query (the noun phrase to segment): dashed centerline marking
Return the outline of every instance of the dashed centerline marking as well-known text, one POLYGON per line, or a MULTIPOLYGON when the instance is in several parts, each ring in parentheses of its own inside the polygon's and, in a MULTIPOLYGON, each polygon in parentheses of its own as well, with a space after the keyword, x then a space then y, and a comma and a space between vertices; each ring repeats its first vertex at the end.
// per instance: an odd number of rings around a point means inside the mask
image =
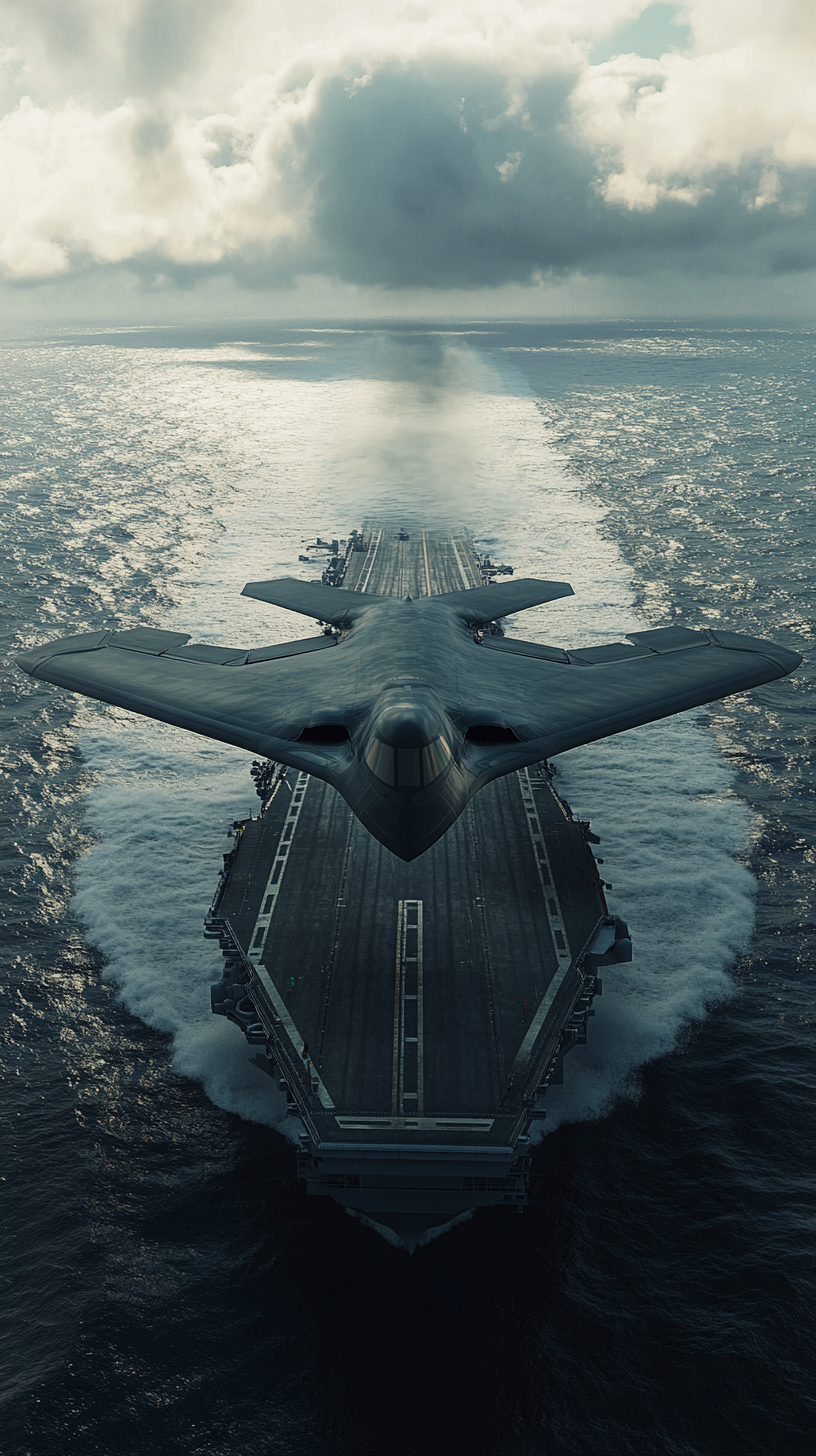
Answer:
MULTIPOLYGON (((271 920, 274 913, 310 776, 300 772, 295 784, 289 809, 283 826, 265 890, 260 902, 261 906, 251 937, 248 958, 263 990, 269 999, 292 1044, 297 1057, 301 1060, 304 1041, 270 975, 261 964, 271 920)), ((324 1109, 333 1109, 335 1105, 320 1077, 313 1067, 311 1078, 313 1087, 324 1109)))
POLYGON ((264 893, 261 897, 261 907, 250 940, 249 958, 254 963, 261 961, 272 916, 276 907, 285 870, 309 780, 308 773, 300 773, 293 790, 292 799, 283 827, 264 893))
POLYGON ((398 903, 395 967, 391 1117, 404 1115, 406 1101, 416 1102, 416 1114, 421 1117, 424 1111, 424 982, 423 901, 405 900, 398 903), (414 1008, 416 1012, 416 1035, 406 1034, 406 1017, 413 1021, 414 1008), (412 1072, 413 1057, 410 1053, 406 1064, 406 1047, 416 1050, 416 1071, 412 1072))
POLYGON ((513 1073, 526 1063, 539 1032, 572 963, 572 959, 563 916, 554 883, 551 866, 534 797, 528 769, 518 773, 518 779, 542 890, 543 899, 552 937, 558 968, 546 992, 535 1013, 514 1061, 513 1073))
POLYGON ((472 582, 468 580, 456 543, 455 539, 451 538, 451 543, 456 559, 460 574, 462 578, 465 588, 469 589, 473 586, 472 582))
POLYGON ((564 920, 554 883, 551 865, 534 797, 528 769, 524 768, 518 775, 518 780, 542 891, 545 908, 547 914, 555 952, 560 968, 563 963, 570 964, 571 957, 564 920))

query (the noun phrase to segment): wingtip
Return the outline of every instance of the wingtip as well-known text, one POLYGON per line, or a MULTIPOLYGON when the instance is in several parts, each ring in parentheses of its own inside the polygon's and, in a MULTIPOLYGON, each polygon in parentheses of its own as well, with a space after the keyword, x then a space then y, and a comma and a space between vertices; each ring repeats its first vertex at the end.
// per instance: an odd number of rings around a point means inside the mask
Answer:
POLYGON ((574 589, 569 582, 535 578, 520 578, 500 585, 514 586, 528 589, 533 593, 541 593, 540 605, 575 595, 574 589))
POLYGON ((37 668, 53 657, 68 653, 94 650, 103 645, 112 636, 108 630, 74 635, 58 638, 21 652, 14 659, 17 666, 30 675, 37 676, 37 668))
POLYGON ((789 675, 797 669, 804 660, 801 654, 766 639, 762 639, 717 628, 708 630, 710 638, 720 646, 733 650, 751 652, 769 659, 778 666, 781 675, 789 675))
POLYGON ((802 663, 805 660, 801 654, 785 649, 777 649, 778 660, 783 668, 785 675, 789 675, 797 669, 802 663))
POLYGON ((42 647, 28 650, 17 655, 14 660, 17 667, 18 667, 29 675, 34 676, 37 664, 42 660, 44 654, 42 647))

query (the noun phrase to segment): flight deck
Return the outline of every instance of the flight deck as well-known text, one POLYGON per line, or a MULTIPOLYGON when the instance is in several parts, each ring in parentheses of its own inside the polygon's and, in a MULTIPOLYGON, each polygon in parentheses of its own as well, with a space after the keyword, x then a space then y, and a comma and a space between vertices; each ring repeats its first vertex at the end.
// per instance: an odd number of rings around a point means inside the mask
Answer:
MULTIPOLYGON (((213 988, 213 1010, 241 1025, 261 1067, 276 1075, 302 1125, 298 1170, 310 1192, 325 1193, 397 1231, 410 1247, 422 1232, 478 1204, 525 1203, 530 1122, 543 1113, 542 1097, 569 1047, 585 1039, 592 998, 600 989, 596 967, 628 957, 628 931, 608 914, 587 824, 576 820, 553 786, 553 770, 546 762, 499 779, 483 788, 448 832, 420 857, 406 864, 369 834, 335 789, 315 777, 267 763, 254 766, 263 806, 259 816, 237 823, 205 933, 222 941, 224 976, 213 988)), ((479 558, 468 534, 370 524, 334 548, 323 581, 353 591, 416 597, 485 585, 495 570, 479 558)))

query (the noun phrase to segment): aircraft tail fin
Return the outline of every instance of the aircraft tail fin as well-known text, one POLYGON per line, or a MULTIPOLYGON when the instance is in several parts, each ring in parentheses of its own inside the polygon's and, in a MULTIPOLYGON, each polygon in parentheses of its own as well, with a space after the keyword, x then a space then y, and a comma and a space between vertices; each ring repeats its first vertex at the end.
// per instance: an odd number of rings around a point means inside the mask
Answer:
MULTIPOLYGON (((241 594, 346 628, 371 607, 394 601, 393 597, 304 582, 293 578, 246 583, 241 594)), ((500 584, 434 595, 433 600, 453 608, 464 621, 476 625, 563 597, 573 595, 573 588, 567 583, 529 579, 518 579, 500 584)))
POLYGON ((435 596, 434 600, 452 607, 470 624, 479 625, 554 600, 573 595, 573 587, 564 582, 529 579, 517 579, 482 587, 446 593, 435 596))
POLYGON ((315 583, 304 582, 294 578, 284 578, 275 580, 246 583, 241 594, 273 604, 313 618, 341 626, 348 626, 370 607, 393 599, 369 593, 361 593, 315 583))

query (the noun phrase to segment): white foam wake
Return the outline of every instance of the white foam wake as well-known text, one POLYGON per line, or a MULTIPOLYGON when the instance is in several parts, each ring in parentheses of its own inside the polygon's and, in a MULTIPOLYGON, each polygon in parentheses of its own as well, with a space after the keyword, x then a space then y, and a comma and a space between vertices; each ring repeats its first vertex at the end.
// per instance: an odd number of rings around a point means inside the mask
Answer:
MULTIPOLYGON (((210 430, 211 477, 188 501, 183 550, 163 550, 159 528, 155 567, 177 602, 174 618, 161 621, 210 641, 253 646, 302 634, 291 615, 237 596, 245 579, 316 572, 297 563, 302 538, 331 530, 344 534, 366 510, 423 511, 427 518, 463 518, 491 551, 511 561, 519 573, 571 580, 577 597, 526 613, 512 625, 524 637, 571 645, 613 639, 638 626, 630 574, 617 548, 602 534, 603 509, 584 493, 548 439, 545 422, 521 376, 466 349, 446 348, 433 389, 401 376, 391 351, 388 378, 341 377, 314 384, 203 370, 185 357, 151 404, 140 377, 140 406, 173 419, 195 404, 197 428, 210 430)), ((576 751, 559 760, 563 793, 601 834, 605 877, 614 884, 613 907, 629 921, 635 944, 634 964, 607 973, 587 1046, 570 1054, 564 1089, 551 1091, 548 1131, 562 1119, 596 1116, 631 1086, 634 1069, 673 1046, 682 1027, 730 989, 726 966, 751 933, 753 880, 734 858, 747 833, 747 813, 729 791, 730 774, 712 739, 691 714, 576 751)), ((81 713, 81 750, 97 775, 87 812, 99 841, 79 865, 75 905, 130 1010, 172 1036, 174 1068, 201 1081, 214 1103, 261 1122, 280 1124, 285 1109, 273 1083, 249 1063, 243 1036, 209 1010, 208 984, 220 971, 219 950, 201 937, 203 913, 218 873, 226 826, 256 806, 245 754, 124 713, 89 704, 81 713)), ((131 506, 121 495, 108 504, 124 525, 131 506)))
MULTIPOLYGON (((564 1086, 548 1091, 548 1118, 541 1132, 551 1133, 562 1122, 601 1115, 619 1095, 637 1095, 636 1069, 673 1048, 684 1026, 733 992, 727 966, 748 943, 754 920, 755 880, 737 856, 749 837, 750 811, 732 790, 733 773, 697 710, 578 749, 557 758, 558 786, 578 817, 590 818, 601 839, 602 875, 613 887, 607 896, 612 911, 627 920, 635 943, 633 963, 604 971, 604 995, 597 1000, 586 1046, 573 1049, 564 1064, 564 1086)), ((511 632, 527 639, 575 647, 622 639, 625 632, 655 625, 638 617, 630 571, 617 546, 602 529, 606 511, 596 499, 584 493, 564 458, 547 441, 550 434, 524 382, 504 366, 505 384, 515 396, 491 402, 500 415, 505 488, 510 484, 517 515, 508 530, 498 518, 493 528, 497 549, 506 552, 520 574, 570 580, 577 595, 524 614, 512 622, 511 632)))

